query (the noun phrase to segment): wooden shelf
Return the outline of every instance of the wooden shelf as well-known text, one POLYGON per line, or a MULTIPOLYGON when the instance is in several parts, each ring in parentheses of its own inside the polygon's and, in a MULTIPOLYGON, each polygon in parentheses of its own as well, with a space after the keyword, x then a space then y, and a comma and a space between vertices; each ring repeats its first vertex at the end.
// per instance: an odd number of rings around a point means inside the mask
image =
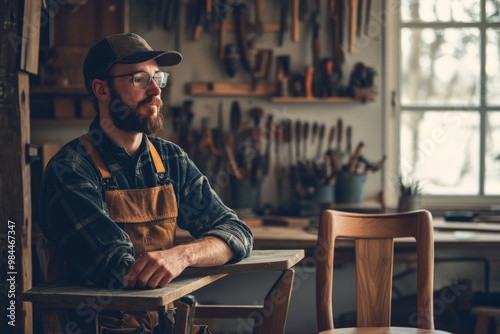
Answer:
POLYGON ((270 102, 281 103, 361 103, 362 101, 355 99, 351 97, 328 97, 324 98, 308 97, 272 97, 270 102))
POLYGON ((91 118, 70 118, 66 119, 62 118, 60 119, 31 119, 30 126, 32 127, 37 126, 59 126, 63 125, 68 126, 66 125, 75 126, 89 126, 93 119, 91 118))
POLYGON ((265 82, 257 83, 255 87, 248 83, 220 82, 196 82, 194 83, 188 83, 186 87, 188 95, 199 96, 239 96, 262 97, 267 97, 275 95, 276 91, 276 84, 273 82, 265 82))
POLYGON ((30 94, 47 95, 87 95, 88 93, 85 87, 77 86, 69 86, 65 87, 63 86, 49 85, 44 85, 40 86, 30 86, 30 94))

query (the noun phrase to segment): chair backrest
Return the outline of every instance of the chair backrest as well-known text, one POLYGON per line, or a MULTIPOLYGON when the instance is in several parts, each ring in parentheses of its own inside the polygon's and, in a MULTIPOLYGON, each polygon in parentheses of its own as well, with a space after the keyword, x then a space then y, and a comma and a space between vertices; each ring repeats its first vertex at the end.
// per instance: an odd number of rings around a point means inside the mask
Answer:
POLYGON ((433 310, 434 243, 431 212, 424 210, 393 214, 360 214, 326 210, 322 215, 319 226, 317 246, 315 255, 317 259, 316 299, 318 330, 322 331, 334 328, 333 320, 332 299, 335 240, 339 237, 344 238, 350 238, 355 240, 356 275, 356 318, 358 327, 390 327, 394 242, 394 238, 403 237, 413 237, 416 241, 417 263, 417 306, 418 328, 434 329, 433 310))

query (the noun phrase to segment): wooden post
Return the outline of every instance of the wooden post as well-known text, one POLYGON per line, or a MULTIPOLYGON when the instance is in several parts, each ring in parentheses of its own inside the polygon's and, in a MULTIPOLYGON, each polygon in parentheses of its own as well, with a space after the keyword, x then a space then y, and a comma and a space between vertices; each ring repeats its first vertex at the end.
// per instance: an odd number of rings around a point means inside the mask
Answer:
POLYGON ((0 333, 32 333, 32 309, 30 304, 22 303, 21 296, 22 292, 30 288, 32 283, 31 220, 30 167, 25 158, 25 148, 30 139, 29 100, 29 79, 28 74, 19 72, 19 61, 22 48, 19 42, 21 38, 18 33, 18 28, 23 18, 17 0, 10 0, 0 2, 0 24, 3 28, 0 32, 0 139, 0 261, 0 310, 1 322, 0 333))

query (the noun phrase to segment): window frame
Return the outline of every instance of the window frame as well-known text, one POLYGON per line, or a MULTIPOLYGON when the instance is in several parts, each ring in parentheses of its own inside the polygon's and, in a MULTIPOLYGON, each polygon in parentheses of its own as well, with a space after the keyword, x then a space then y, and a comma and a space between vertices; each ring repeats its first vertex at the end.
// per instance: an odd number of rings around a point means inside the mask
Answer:
POLYGON ((396 183, 400 162, 400 119, 402 107, 400 100, 400 61, 401 57, 400 40, 400 32, 402 27, 427 27, 432 28, 441 27, 445 28, 460 27, 470 27, 479 28, 480 38, 480 93, 478 106, 451 106, 439 105, 417 106, 404 106, 404 110, 412 111, 441 110, 455 110, 460 113, 470 111, 479 112, 480 120, 480 156, 484 158, 480 160, 479 191, 480 195, 422 195, 422 207, 433 210, 464 209, 473 210, 500 210, 500 196, 492 195, 484 195, 485 165, 485 124, 487 112, 500 111, 500 106, 486 106, 486 99, 486 56, 485 52, 486 44, 486 30, 499 23, 493 22, 487 23, 485 8, 486 0, 482 0, 481 5, 480 22, 471 23, 447 22, 412 22, 402 23, 400 17, 400 0, 389 0, 384 2, 384 12, 386 16, 385 25, 385 34, 383 50, 383 72, 385 77, 383 93, 384 117, 384 128, 382 129, 384 150, 389 158, 383 174, 384 187, 387 204, 395 208, 399 195, 396 183))

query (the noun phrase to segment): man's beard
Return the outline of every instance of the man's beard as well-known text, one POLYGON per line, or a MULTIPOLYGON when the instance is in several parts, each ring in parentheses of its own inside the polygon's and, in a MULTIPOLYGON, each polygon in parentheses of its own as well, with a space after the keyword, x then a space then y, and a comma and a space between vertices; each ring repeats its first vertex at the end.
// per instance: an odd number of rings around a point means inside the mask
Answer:
POLYGON ((126 102, 115 89, 112 85, 109 85, 111 98, 110 107, 110 113, 114 124, 117 128, 127 132, 143 133, 147 135, 151 135, 157 132, 158 130, 163 129, 164 117, 161 110, 163 103, 159 97, 151 96, 141 101, 134 106, 131 105, 126 102), (158 110, 157 115, 152 115, 141 116, 139 113, 139 109, 143 106, 150 105, 148 104, 154 103, 158 110))

